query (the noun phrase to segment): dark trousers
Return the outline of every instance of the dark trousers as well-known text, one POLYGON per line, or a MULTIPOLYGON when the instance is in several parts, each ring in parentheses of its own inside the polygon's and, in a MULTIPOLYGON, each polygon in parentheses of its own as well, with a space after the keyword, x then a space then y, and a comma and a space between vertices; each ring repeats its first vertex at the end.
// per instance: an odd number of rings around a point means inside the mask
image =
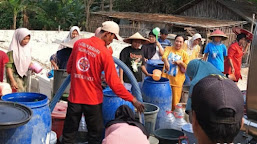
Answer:
POLYGON ((77 104, 69 102, 68 101, 68 105, 66 117, 64 124, 63 132, 63 136, 62 143, 65 144, 73 144, 75 141, 76 134, 78 130, 80 121, 81 119, 82 113, 84 114, 86 123, 87 124, 88 134, 88 140, 89 144, 101 144, 103 131, 104 126, 103 123, 102 108, 102 104, 94 105, 77 104))

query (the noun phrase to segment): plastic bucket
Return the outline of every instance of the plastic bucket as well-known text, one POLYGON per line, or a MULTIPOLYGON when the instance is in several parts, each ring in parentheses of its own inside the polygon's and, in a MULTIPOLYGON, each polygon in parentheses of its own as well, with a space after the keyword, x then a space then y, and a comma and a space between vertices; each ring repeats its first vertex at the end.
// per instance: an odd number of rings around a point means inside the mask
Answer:
POLYGON ((64 123, 66 116, 67 109, 68 105, 67 102, 60 102, 58 103, 57 103, 51 115, 52 119, 52 130, 56 133, 58 140, 61 135, 62 135, 64 123))
POLYGON ((178 143, 185 139, 184 135, 185 136, 184 132, 178 130, 170 129, 157 129, 159 130, 155 130, 154 132, 155 138, 156 136, 159 140, 159 143, 162 144, 180 144, 178 143))
MULTIPOLYGON (((53 88, 53 92, 54 96, 55 94, 60 87, 61 85, 67 77, 68 75, 67 71, 65 70, 67 69, 57 69, 59 70, 54 70, 54 75, 53 88)), ((69 94, 70 88, 70 83, 65 90, 64 93, 65 94, 69 94)))
POLYGON ((146 63, 146 69, 148 73, 153 74, 153 71, 154 69, 158 69, 162 71, 164 64, 165 63, 161 60, 148 60, 146 63))
POLYGON ((14 135, 2 134, 0 134, 0 135, 4 137, 6 136, 11 137, 9 143, 12 144, 16 143, 37 144, 45 144, 46 142, 47 132, 48 134, 51 130, 51 115, 48 103, 48 99, 47 96, 39 93, 29 93, 23 92, 25 93, 15 93, 9 94, 2 96, 2 100, 4 101, 8 101, 15 102, 22 104, 28 107, 32 110, 33 114, 31 120, 26 124, 17 128, 16 128, 15 132, 16 131, 14 135))
POLYGON ((145 109, 144 114, 145 122, 145 126, 147 130, 151 135, 155 129, 155 127, 158 111, 159 113, 159 107, 153 104, 148 103, 144 103, 145 109))
POLYGON ((36 73, 40 73, 41 72, 43 68, 42 67, 39 63, 35 62, 32 62, 32 63, 29 68, 30 69, 36 73))
POLYGON ((169 81, 167 78, 162 78, 158 81, 155 81, 151 78, 153 77, 146 77, 143 84, 142 89, 142 91, 143 101, 149 103, 153 104, 159 107, 159 112, 157 116, 156 124, 155 129, 157 129, 159 128, 161 123, 164 121, 166 116, 167 116, 166 112, 171 110, 172 95, 172 91, 170 86, 169 81))
POLYGON ((119 106, 124 105, 128 105, 134 112, 134 107, 131 102, 126 101, 119 97, 110 89, 105 89, 103 92, 104 95, 102 108, 104 124, 105 126, 111 119, 112 121, 115 117, 115 113, 119 106))

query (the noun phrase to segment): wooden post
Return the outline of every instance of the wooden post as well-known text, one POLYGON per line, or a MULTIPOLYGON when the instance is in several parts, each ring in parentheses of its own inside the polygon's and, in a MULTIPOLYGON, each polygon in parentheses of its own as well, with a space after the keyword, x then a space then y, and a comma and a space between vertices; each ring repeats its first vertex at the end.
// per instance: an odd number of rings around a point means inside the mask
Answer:
MULTIPOLYGON (((249 62, 250 58, 249 60, 250 53, 251 45, 250 43, 248 50, 247 48, 247 54, 246 63, 248 66, 249 62)), ((251 33, 253 33, 253 27, 255 23, 255 14, 253 14, 251 26, 251 33)))
POLYGON ((101 11, 104 11, 104 1, 106 0, 101 0, 101 4, 100 8, 101 6, 101 11))
POLYGON ((255 21, 255 14, 253 14, 252 17, 251 30, 251 34, 253 32, 253 28, 255 21))
POLYGON ((113 0, 110 0, 109 9, 110 12, 112 12, 113 4, 113 0))

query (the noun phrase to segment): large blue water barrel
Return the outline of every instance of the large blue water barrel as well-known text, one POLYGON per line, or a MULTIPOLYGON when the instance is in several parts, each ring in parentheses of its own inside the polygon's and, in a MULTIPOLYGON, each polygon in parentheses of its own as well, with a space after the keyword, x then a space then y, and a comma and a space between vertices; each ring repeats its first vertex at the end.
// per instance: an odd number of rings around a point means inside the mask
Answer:
POLYGON ((158 106, 160 108, 159 113, 158 113, 156 122, 155 129, 157 129, 160 127, 160 123, 164 121, 166 116, 167 116, 166 112, 169 111, 171 111, 172 95, 172 91, 170 86, 169 81, 167 78, 162 78, 158 81, 155 81, 151 78, 153 77, 146 77, 143 84, 142 89, 143 102, 151 103, 158 106))
MULTIPOLYGON (((11 135, 9 135, 10 139, 8 142, 10 144, 40 144, 45 144, 46 142, 47 132, 48 134, 51 130, 51 115, 48 103, 48 99, 47 96, 39 93, 29 93, 23 92, 25 93, 15 93, 9 94, 2 96, 2 100, 5 101, 17 102, 18 103, 23 104, 31 109, 33 113, 31 120, 26 124, 15 129, 16 132, 11 135)), ((4 132, 2 130, 0 134, 2 136, 4 132)))
POLYGON ((161 60, 148 60, 146 63, 146 68, 147 72, 152 74, 154 69, 158 69, 162 71, 164 64, 165 63, 161 60))
POLYGON ((131 102, 127 101, 124 100, 116 95, 111 89, 108 88, 103 91, 103 93, 104 95, 102 109, 103 115, 104 125, 115 118, 115 113, 119 106, 124 105, 128 105, 134 112, 134 107, 131 102))

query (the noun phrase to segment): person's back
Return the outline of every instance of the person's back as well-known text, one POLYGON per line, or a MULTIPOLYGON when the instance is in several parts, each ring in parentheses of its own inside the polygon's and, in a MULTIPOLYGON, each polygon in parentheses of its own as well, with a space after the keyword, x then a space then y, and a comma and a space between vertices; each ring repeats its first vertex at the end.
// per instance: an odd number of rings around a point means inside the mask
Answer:
POLYGON ((74 48, 71 57, 76 57, 77 59, 73 61, 70 61, 74 58, 71 58, 67 66, 67 72, 72 74, 71 81, 71 89, 70 93, 69 100, 73 102, 78 102, 86 104, 98 104, 103 102, 103 96, 101 84, 101 72, 105 70, 106 78, 107 82, 113 81, 111 82, 120 81, 117 75, 114 71, 116 72, 115 65, 113 65, 113 60, 110 52, 106 49, 104 41, 96 37, 91 37, 93 38, 79 40, 74 44, 74 48), (81 95, 88 95, 85 97, 81 97, 81 95), (79 88, 82 86, 84 88, 79 88))

